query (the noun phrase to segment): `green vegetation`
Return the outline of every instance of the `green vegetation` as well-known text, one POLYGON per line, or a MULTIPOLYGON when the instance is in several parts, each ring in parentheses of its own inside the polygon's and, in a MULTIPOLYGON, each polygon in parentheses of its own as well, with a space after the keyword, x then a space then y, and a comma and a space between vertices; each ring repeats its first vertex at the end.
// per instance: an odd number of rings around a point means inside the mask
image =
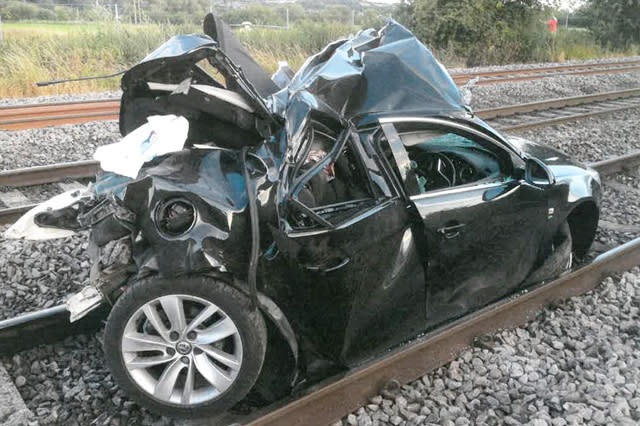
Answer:
POLYGON ((416 0, 401 4, 396 13, 397 18, 411 29, 443 58, 456 62, 455 58, 469 66, 523 62, 557 61, 636 54, 640 35, 640 0, 590 0, 587 6, 574 17, 573 25, 580 24, 587 27, 566 29, 561 18, 558 33, 553 35, 548 32, 546 22, 555 14, 561 16, 559 12, 549 7, 549 1, 531 0, 416 0))
POLYGON ((636 55, 640 54, 639 45, 630 44, 623 48, 616 48, 598 43, 594 34, 590 31, 584 28, 570 28, 560 30, 556 38, 552 42, 549 55, 549 60, 553 61, 562 62, 566 60, 580 60, 598 58, 619 57, 636 55))
POLYGON ((633 45, 640 44, 640 0, 590 0, 584 9, 583 14, 587 25, 590 29, 598 42, 609 47, 626 49, 633 45))
MULTIPOLYGON (((295 70, 311 55, 316 53, 328 43, 363 28, 380 25, 379 15, 391 15, 417 34, 447 66, 470 66, 522 62, 557 61, 638 54, 640 39, 640 0, 593 0, 571 17, 572 26, 568 30, 561 15, 559 32, 553 37, 547 30, 546 22, 554 11, 539 0, 416 0, 401 3, 393 9, 364 9, 354 0, 334 0, 329 4, 305 0, 301 3, 278 6, 252 5, 244 9, 223 9, 218 11, 227 22, 285 27, 288 9, 290 30, 254 27, 250 32, 238 28, 236 34, 258 61, 271 73, 277 68, 277 60, 287 60, 295 70)), ((134 18, 143 24, 133 25, 133 2, 118 0, 121 23, 113 22, 113 10, 81 0, 64 0, 72 7, 51 6, 51 0, 36 0, 29 3, 10 1, 0 5, 4 39, 0 47, 0 96, 11 97, 117 89, 119 80, 115 78, 37 88, 34 83, 38 81, 108 74, 130 67, 165 40, 175 34, 200 32, 200 21, 208 9, 209 0, 174 1, 170 0, 144 0, 144 11, 137 10, 134 18), (10 19, 30 19, 17 22, 10 19)))
MULTIPOLYGON (((60 24, 11 23, 4 25, 4 41, 0 47, 0 97, 15 97, 118 89, 119 78, 88 81, 38 88, 35 83, 40 81, 108 74, 127 68, 136 63, 163 42, 175 34, 201 32, 200 27, 195 25, 171 25, 85 24, 60 24)), ((289 30, 257 29, 249 31, 237 30, 239 37, 259 63, 270 72, 276 71, 278 60, 288 60, 293 68, 297 68, 311 55, 316 53, 329 43, 354 31, 350 26, 333 23, 307 23, 306 25, 293 27, 289 30)))
POLYGON ((193 32, 196 28, 182 28, 170 26, 152 25, 138 27, 112 24, 92 25, 52 25, 39 25, 36 31, 30 26, 4 24, 4 39, 0 49, 0 96, 5 97, 31 96, 54 93, 69 93, 94 90, 109 90, 118 88, 118 79, 100 80, 40 88, 35 87, 35 82, 56 79, 113 73, 134 64, 169 37, 179 32, 193 32))
POLYGON ((452 50, 458 56, 466 58, 467 65, 472 66, 487 64, 508 63, 542 59, 544 43, 543 37, 545 30, 542 15, 544 9, 538 0, 503 1, 489 0, 417 0, 412 3, 409 23, 421 39, 430 41, 434 48, 452 50))

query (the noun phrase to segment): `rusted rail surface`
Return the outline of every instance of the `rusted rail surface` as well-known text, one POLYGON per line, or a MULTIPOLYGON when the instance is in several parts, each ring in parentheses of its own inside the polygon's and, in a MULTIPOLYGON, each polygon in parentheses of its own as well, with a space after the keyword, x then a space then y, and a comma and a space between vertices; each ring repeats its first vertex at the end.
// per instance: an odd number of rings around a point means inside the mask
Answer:
MULTIPOLYGON (((57 164, 52 166, 42 166, 35 168, 20 169, 12 171, 0 172, 0 186, 24 186, 55 182, 70 176, 79 177, 89 177, 94 176, 99 169, 99 163, 91 160, 82 162, 57 164), (50 167, 52 170, 52 174, 48 176, 47 171, 50 167), (20 180, 23 177, 24 181, 20 180)), ((608 175, 623 171, 640 165, 640 151, 638 151, 621 156, 589 164, 589 166, 595 169, 603 175, 608 175)), ((0 225, 13 223, 24 213, 35 206, 36 204, 0 210, 0 225)))
POLYGON ((504 70, 473 73, 460 73, 452 75, 454 82, 459 85, 463 85, 472 79, 477 77, 481 80, 476 84, 481 85, 509 82, 526 81, 544 78, 557 75, 587 75, 609 73, 618 73, 635 71, 640 69, 640 60, 629 60, 631 61, 607 62, 593 64, 561 65, 533 68, 524 68, 513 70, 504 70))
POLYGON ((479 110, 475 111, 476 115, 485 120, 539 111, 577 106, 598 102, 608 101, 631 98, 640 96, 640 88, 628 89, 630 90, 614 91, 573 97, 559 98, 536 102, 479 110))
POLYGON ((92 121, 117 120, 119 116, 120 101, 116 99, 101 100, 78 102, 70 102, 28 105, 16 107, 0 107, 0 130, 22 130, 32 128, 38 128, 68 124, 77 124, 92 121))
POLYGON ((94 176, 99 170, 99 162, 92 160, 74 162, 24 168, 0 172, 0 186, 22 187, 57 182, 69 178, 82 178, 94 176))

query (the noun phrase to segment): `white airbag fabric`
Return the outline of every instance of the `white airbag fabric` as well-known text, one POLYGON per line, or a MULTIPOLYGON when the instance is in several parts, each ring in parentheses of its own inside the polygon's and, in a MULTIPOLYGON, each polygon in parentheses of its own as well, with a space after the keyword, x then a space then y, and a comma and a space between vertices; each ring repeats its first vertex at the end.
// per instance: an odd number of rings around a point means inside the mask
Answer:
POLYGON ((146 118, 148 122, 125 136, 120 142, 99 147, 92 158, 100 162, 100 166, 104 170, 135 179, 144 163, 165 154, 182 150, 187 139, 189 128, 189 121, 184 117, 172 115, 157 115, 146 118))

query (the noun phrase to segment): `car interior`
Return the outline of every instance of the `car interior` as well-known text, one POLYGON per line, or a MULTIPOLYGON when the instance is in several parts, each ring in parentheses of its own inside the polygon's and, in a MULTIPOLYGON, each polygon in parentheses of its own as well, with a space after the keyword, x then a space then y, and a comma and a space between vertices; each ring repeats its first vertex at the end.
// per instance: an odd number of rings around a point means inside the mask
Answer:
POLYGON ((307 140, 302 143, 296 158, 296 165, 292 172, 292 182, 296 182, 302 179, 306 179, 296 198, 298 202, 304 205, 306 209, 297 209, 292 216, 294 226, 304 228, 315 225, 309 214, 313 212, 331 224, 337 224, 347 219, 353 215, 355 209, 359 211, 375 204, 375 200, 372 196, 369 179, 359 163, 359 159, 351 142, 347 141, 338 153, 331 153, 336 147, 337 140, 330 134, 314 128, 310 128, 307 134, 307 140), (324 160, 329 155, 336 159, 328 162, 323 166, 315 171, 315 166, 324 160))
POLYGON ((496 155, 474 140, 458 134, 437 130, 420 130, 422 131, 402 133, 400 137, 408 153, 417 183, 418 193, 413 196, 431 191, 465 185, 498 177, 500 173, 500 164, 496 155))

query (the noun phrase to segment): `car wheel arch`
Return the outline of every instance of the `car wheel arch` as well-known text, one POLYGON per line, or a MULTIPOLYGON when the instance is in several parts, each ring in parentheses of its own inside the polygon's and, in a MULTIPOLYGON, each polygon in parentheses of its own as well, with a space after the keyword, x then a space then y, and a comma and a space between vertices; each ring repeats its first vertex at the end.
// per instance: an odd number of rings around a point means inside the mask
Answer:
MULTIPOLYGON (((258 290, 257 295, 258 307, 263 314, 266 322, 269 333, 269 337, 275 337, 281 339, 283 344, 287 347, 291 358, 290 366, 287 367, 287 372, 290 379, 286 386, 293 387, 298 378, 299 366, 299 347, 298 340, 291 324, 281 308, 269 297, 258 290)), ((247 283, 232 276, 231 274, 213 270, 203 274, 226 282, 230 285, 239 290, 250 297, 250 290, 247 283)), ((268 341, 267 346, 267 352, 278 344, 276 342, 268 341)), ((262 377, 268 366, 267 359, 264 360, 262 377)), ((261 377, 259 377, 256 386, 257 387, 261 381, 261 377)), ((284 359, 280 363, 285 364, 284 359)))
POLYGON ((599 210, 595 201, 591 199, 587 199, 572 207, 566 219, 569 225, 573 242, 573 252, 579 258, 583 258, 586 254, 594 241, 597 229, 599 218, 599 210))

